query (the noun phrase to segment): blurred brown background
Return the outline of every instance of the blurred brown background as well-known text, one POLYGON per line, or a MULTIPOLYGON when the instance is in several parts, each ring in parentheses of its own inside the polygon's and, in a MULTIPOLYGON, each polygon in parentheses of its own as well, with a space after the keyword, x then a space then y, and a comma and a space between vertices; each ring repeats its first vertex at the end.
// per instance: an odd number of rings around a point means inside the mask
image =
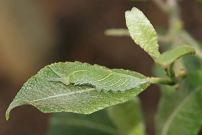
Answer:
MULTIPOLYGON (((147 75, 151 75, 152 69, 152 59, 138 47, 133 44, 132 40, 128 37, 108 37, 104 35, 104 31, 108 28, 125 28, 124 11, 130 9, 135 6, 141 9, 151 21, 155 28, 167 28, 168 23, 167 16, 150 0, 144 0, 144 2, 134 2, 127 0, 51 0, 1 0, 0 3, 0 135, 46 135, 48 120, 48 115, 40 112, 32 107, 26 106, 15 109, 12 113, 10 121, 6 122, 4 117, 5 111, 11 101, 24 82, 31 76, 44 66, 53 62, 64 61, 71 61, 78 60, 84 62, 95 63, 107 66, 113 68, 125 68, 137 71, 147 75)), ((202 40, 202 4, 196 0, 181 0, 180 5, 182 9, 182 17, 184 21, 185 28, 198 40, 202 40)), ((150 135, 154 135, 154 114, 156 110, 159 94, 158 88, 154 86, 140 95, 143 101, 143 109, 146 116, 147 132, 150 135)))

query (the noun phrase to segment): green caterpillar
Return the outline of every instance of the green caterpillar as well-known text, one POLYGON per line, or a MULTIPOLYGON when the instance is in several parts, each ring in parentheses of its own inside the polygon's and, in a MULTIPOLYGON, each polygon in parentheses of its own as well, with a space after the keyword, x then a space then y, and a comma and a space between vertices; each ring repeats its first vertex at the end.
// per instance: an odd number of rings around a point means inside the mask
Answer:
POLYGON ((114 69, 114 70, 109 69, 105 67, 96 65, 91 65, 86 63, 76 62, 69 62, 65 63, 60 63, 61 65, 60 66, 56 66, 56 64, 53 64, 49 66, 50 70, 52 70, 58 77, 51 80, 53 81, 57 81, 61 82, 66 85, 72 84, 77 85, 91 85, 95 87, 98 91, 111 91, 115 92, 119 91, 123 91, 138 87, 142 84, 146 83, 148 81, 143 77, 144 76, 137 73, 133 73, 133 75, 129 74, 126 70, 121 72, 114 69))

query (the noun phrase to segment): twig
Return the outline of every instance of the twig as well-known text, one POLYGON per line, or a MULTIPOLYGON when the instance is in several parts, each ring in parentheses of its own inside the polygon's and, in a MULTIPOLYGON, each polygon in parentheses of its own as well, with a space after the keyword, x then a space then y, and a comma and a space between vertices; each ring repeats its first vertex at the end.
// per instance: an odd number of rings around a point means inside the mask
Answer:
POLYGON ((170 11, 169 7, 166 5, 166 3, 161 0, 153 0, 156 4, 156 6, 157 4, 159 8, 166 13, 169 13, 170 11))
POLYGON ((123 28, 119 28, 117 29, 109 29, 105 30, 104 34, 105 32, 105 35, 110 36, 130 36, 128 30, 123 28))

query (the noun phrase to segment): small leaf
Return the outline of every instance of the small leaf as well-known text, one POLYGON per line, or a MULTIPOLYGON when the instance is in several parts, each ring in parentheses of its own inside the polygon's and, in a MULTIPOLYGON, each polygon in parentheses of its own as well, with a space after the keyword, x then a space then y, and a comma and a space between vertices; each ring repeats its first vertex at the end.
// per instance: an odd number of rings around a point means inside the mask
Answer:
POLYGON ((155 30, 150 22, 144 14, 138 9, 134 7, 131 11, 127 11, 125 12, 126 24, 128 28, 130 35, 134 41, 136 43, 142 48, 154 59, 156 59, 160 55, 158 42, 157 38, 157 34, 155 30))
POLYGON ((17 94, 13 101, 7 110, 6 114, 7 120, 10 112, 15 107, 28 104, 34 106, 44 113, 57 112, 71 112, 83 114, 89 114, 94 112, 116 104, 125 102, 137 95, 149 86, 149 81, 139 81, 142 83, 133 82, 131 81, 142 80, 147 80, 144 76, 138 73, 130 71, 116 69, 112 70, 96 65, 83 64, 76 62, 68 62, 66 63, 61 63, 53 64, 44 68, 38 73, 26 82, 21 89, 17 94), (118 92, 114 93, 110 92, 100 92, 94 87, 90 85, 81 85, 67 84, 68 82, 73 80, 78 82, 80 82, 76 84, 80 84, 81 82, 91 84, 92 78, 96 80, 104 77, 109 73, 113 74, 113 78, 105 82, 102 87, 99 84, 93 83, 101 89, 105 89, 106 85, 111 86, 118 89, 122 87, 132 88, 124 92, 118 92), (124 83, 119 80, 130 81, 130 82, 125 83, 124 83), (72 78, 65 79, 71 74, 72 78), (136 83, 134 85, 128 83, 136 83), (62 81, 56 81, 60 79, 62 81), (76 73, 80 72, 80 74, 76 73))
POLYGON ((50 120, 50 125, 48 133, 48 135, 116 135, 118 134, 117 130, 113 124, 110 120, 105 110, 103 110, 89 115, 85 115, 69 113, 57 113, 52 116, 50 120))
POLYGON ((156 59, 156 63, 157 63, 163 66, 163 67, 167 67, 181 57, 185 56, 183 55, 194 54, 195 52, 194 48, 186 46, 180 46, 182 47, 178 47, 171 50, 167 51, 162 54, 156 59))
POLYGON ((108 111, 110 117, 114 123, 118 128, 120 132, 121 135, 144 135, 145 133, 145 127, 144 123, 141 109, 139 99, 137 98, 133 99, 135 100, 131 100, 125 103, 114 106, 109 108, 108 111))

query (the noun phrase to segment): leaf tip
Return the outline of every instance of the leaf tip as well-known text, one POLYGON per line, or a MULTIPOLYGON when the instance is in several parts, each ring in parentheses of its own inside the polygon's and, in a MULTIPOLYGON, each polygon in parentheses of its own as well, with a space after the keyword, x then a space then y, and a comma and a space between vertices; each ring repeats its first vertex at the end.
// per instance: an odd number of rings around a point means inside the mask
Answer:
POLYGON ((6 111, 5 116, 6 120, 8 121, 10 118, 10 113, 13 109, 17 107, 25 104, 25 102, 24 101, 16 100, 14 99, 9 106, 6 111))
POLYGON ((134 7, 130 10, 125 11, 125 18, 129 17, 134 15, 134 13, 139 12, 141 12, 138 8, 134 7))

